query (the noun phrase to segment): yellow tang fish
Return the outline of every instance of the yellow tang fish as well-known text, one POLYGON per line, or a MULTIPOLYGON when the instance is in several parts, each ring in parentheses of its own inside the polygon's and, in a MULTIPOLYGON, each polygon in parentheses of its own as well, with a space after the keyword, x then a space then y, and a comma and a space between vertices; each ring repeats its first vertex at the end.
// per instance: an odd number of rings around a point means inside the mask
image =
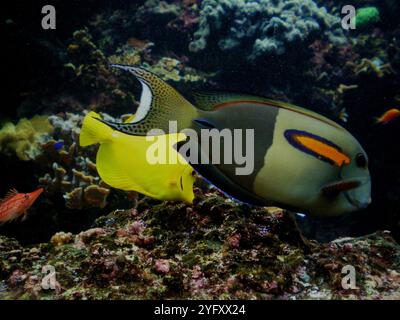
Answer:
POLYGON ((156 143, 149 138, 134 136, 115 131, 107 125, 103 123, 100 116, 94 112, 90 112, 84 119, 80 135, 80 146, 87 146, 99 143, 100 145, 96 158, 97 169, 102 181, 115 188, 127 191, 135 191, 159 200, 180 201, 191 204, 194 198, 193 185, 195 179, 193 170, 173 147, 177 142, 185 140, 185 134, 179 133, 165 135, 156 143), (157 159, 176 159, 176 161, 167 161, 163 163, 155 163, 157 159), (150 159, 152 149, 155 154, 159 153, 156 159, 150 159))

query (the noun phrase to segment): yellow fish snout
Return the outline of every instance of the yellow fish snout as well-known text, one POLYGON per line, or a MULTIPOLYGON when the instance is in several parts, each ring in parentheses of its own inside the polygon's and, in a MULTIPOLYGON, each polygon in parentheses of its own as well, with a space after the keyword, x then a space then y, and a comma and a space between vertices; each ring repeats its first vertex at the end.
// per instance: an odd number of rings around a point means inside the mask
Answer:
POLYGON ((195 171, 190 166, 186 166, 182 173, 180 181, 181 181, 182 199, 185 203, 190 205, 193 204, 194 196, 193 185, 196 179, 195 175, 195 171))

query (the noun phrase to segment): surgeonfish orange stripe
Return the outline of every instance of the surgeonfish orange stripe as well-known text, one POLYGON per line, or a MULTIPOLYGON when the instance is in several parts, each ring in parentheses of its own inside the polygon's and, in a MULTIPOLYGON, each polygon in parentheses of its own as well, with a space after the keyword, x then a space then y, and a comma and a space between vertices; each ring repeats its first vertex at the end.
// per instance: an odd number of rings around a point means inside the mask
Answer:
POLYGON ((350 158, 335 148, 322 142, 310 137, 304 136, 299 136, 295 138, 302 144, 302 145, 306 147, 310 150, 320 155, 333 161, 336 165, 340 167, 344 164, 350 164, 350 158))
POLYGON ((345 154, 341 150, 337 145, 328 140, 313 134, 303 131, 290 129, 285 131, 285 136, 289 143, 296 148, 301 151, 311 155, 321 160, 340 167, 346 164, 350 164, 350 158, 345 154))

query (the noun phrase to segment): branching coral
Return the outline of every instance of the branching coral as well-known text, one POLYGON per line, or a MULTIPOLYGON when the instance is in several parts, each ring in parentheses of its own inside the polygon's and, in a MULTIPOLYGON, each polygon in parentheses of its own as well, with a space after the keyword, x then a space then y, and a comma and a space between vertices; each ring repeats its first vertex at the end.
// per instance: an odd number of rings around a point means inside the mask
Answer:
POLYGON ((199 52, 210 48, 216 43, 219 50, 230 53, 237 51, 251 61, 255 61, 270 55, 281 55, 297 45, 306 46, 318 36, 327 38, 333 42, 341 41, 343 35, 339 18, 329 14, 325 8, 320 8, 313 0, 262 0, 258 1, 242 0, 238 1, 228 0, 217 1, 213 0, 204 0, 201 7, 199 28, 195 34, 195 39, 190 45, 190 51, 199 52))
POLYGON ((97 174, 96 165, 89 159, 94 159, 94 148, 89 148, 81 149, 78 143, 79 129, 82 116, 68 113, 63 116, 52 116, 48 118, 54 127, 54 140, 49 141, 43 145, 43 152, 35 159, 54 173, 47 173, 39 179, 40 183, 46 186, 47 191, 51 193, 58 192, 63 193, 67 208, 80 209, 90 207, 104 208, 107 203, 107 197, 110 191, 109 187, 101 181, 97 174), (59 150, 59 142, 56 141, 62 141, 62 146, 59 150))

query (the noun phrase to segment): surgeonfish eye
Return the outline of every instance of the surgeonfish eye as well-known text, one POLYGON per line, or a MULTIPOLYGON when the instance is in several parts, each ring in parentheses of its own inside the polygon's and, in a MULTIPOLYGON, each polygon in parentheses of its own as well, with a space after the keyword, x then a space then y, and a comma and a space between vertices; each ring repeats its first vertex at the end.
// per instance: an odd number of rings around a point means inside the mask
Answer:
POLYGON ((355 161, 356 161, 356 165, 361 168, 367 168, 368 163, 366 158, 364 154, 360 153, 359 152, 356 156, 355 161))
POLYGON ((196 174, 197 173, 193 170, 191 173, 192 176, 195 176, 196 174))

